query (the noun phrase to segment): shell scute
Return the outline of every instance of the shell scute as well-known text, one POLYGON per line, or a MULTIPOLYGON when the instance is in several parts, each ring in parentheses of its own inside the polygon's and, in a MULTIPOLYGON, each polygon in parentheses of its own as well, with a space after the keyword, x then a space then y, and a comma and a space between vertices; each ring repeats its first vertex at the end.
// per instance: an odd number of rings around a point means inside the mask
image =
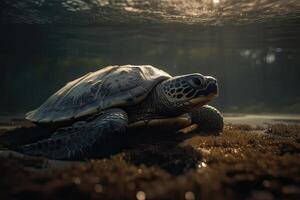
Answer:
POLYGON ((112 107, 121 106, 128 106, 136 104, 142 101, 147 95, 158 83, 171 77, 169 74, 163 71, 149 65, 136 66, 132 65, 126 65, 122 66, 112 66, 106 67, 95 72, 91 72, 79 78, 68 83, 50 97, 38 108, 26 114, 26 119, 36 122, 42 122, 46 123, 53 122, 66 121, 75 118, 90 115, 102 110, 112 107))

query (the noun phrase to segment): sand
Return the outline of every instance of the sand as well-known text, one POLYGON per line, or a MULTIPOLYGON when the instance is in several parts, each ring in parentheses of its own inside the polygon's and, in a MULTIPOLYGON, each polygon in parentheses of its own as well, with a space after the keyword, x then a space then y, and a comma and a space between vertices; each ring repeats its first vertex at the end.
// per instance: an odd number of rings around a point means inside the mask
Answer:
MULTIPOLYGON (((300 199, 300 125, 272 123, 268 125, 251 123, 238 124, 235 120, 233 124, 232 118, 227 118, 223 133, 218 136, 197 133, 182 135, 171 132, 152 133, 141 133, 129 137, 124 148, 112 155, 102 158, 72 162, 52 161, 44 158, 26 157, 15 154, 0 156, 1 186, 0 199, 140 199, 185 199, 189 200, 196 199, 300 199)), ((3 127, 11 125, 2 123, 3 127)))

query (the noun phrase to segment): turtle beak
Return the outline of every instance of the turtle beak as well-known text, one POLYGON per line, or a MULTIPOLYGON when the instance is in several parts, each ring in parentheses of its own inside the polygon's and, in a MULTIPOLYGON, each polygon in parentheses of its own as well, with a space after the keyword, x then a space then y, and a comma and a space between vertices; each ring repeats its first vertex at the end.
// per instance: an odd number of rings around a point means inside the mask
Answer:
POLYGON ((190 100, 190 103, 192 103, 192 105, 202 105, 206 104, 213 99, 218 96, 219 92, 217 80, 214 78, 210 76, 207 76, 205 77, 206 81, 206 89, 203 91, 202 91, 201 95, 197 97, 190 100))
POLYGON ((214 96, 212 97, 217 97, 219 94, 219 89, 218 84, 216 79, 210 76, 206 76, 206 78, 205 76, 207 84, 206 93, 210 95, 210 94, 214 96))
POLYGON ((215 99, 215 95, 217 94, 212 94, 205 96, 201 96, 190 100, 190 103, 195 106, 204 105, 211 101, 214 97, 215 99))

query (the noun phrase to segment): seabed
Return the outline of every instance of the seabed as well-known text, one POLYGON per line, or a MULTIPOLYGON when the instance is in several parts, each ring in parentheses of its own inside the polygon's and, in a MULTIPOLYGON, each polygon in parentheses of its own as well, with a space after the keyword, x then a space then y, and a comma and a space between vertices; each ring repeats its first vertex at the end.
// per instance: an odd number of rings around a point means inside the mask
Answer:
MULTIPOLYGON (((43 158, 24 159, 14 155, 0 158, 1 185, 0 199, 136 199, 140 200, 147 199, 184 199, 188 200, 199 199, 300 199, 300 126, 296 124, 289 124, 286 120, 280 121, 271 120, 272 123, 257 124, 243 120, 233 120, 234 117, 241 119, 242 115, 225 115, 226 124, 223 133, 218 136, 205 136, 200 133, 196 133, 185 135, 179 135, 172 132, 139 134, 129 139, 126 147, 118 153, 105 158, 85 161, 68 162, 47 160, 43 158)), ((17 125, 1 123, 2 134, 9 128, 17 125)))

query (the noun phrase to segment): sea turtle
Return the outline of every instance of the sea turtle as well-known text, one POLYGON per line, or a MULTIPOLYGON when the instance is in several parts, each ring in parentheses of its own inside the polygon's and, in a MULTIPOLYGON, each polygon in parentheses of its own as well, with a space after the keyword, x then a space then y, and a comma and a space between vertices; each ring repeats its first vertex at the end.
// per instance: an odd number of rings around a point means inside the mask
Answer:
POLYGON ((31 121, 39 125, 51 124, 55 124, 57 129, 50 137, 37 142, 21 146, 18 151, 28 155, 39 156, 43 156, 54 159, 71 159, 79 155, 83 155, 92 147, 96 145, 98 141, 105 141, 109 145, 108 137, 124 135, 128 127, 142 127, 152 124, 158 124, 166 122, 166 119, 172 119, 190 111, 193 122, 203 118, 212 118, 210 127, 215 127, 216 131, 220 131, 223 126, 223 120, 213 120, 220 117, 220 113, 212 107, 207 106, 195 116, 195 109, 199 109, 218 94, 218 85, 216 79, 210 76, 204 76, 198 73, 191 74, 173 77, 164 71, 149 65, 125 65, 121 66, 109 66, 94 72, 89 73, 79 78, 68 83, 49 98, 38 108, 26 114, 26 119, 31 121))

